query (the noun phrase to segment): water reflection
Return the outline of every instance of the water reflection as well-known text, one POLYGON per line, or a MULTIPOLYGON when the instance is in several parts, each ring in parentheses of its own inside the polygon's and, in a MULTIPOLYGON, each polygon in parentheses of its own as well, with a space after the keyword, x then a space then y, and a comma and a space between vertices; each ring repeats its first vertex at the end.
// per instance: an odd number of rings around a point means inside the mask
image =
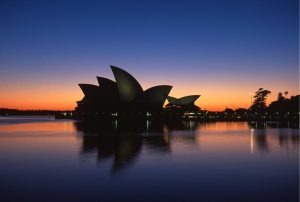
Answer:
POLYGON ((144 143, 154 150, 162 152, 170 152, 168 139, 163 132, 163 127, 162 122, 138 121, 133 122, 127 121, 120 121, 114 120, 110 121, 106 121, 99 124, 99 122, 87 121, 76 122, 74 123, 77 130, 83 132, 81 154, 85 154, 97 151, 97 161, 100 163, 108 158, 113 158, 112 172, 118 171, 132 164, 141 151, 144 143))
POLYGON ((299 123, 297 122, 248 122, 249 127, 252 128, 258 129, 275 128, 290 128, 299 129, 299 123))
POLYGON ((2 175, 0 186, 1 201, 43 201, 46 195, 49 201, 85 201, 87 195, 90 201, 133 201, 137 198, 141 201, 159 201, 166 198, 171 201, 237 201, 298 201, 299 185, 299 129, 270 127, 267 123, 263 128, 253 127, 246 122, 220 122, 204 123, 192 121, 171 121, 167 122, 138 120, 133 122, 129 121, 88 121, 80 122, 51 120, 46 122, 36 122, 0 125, 0 171, 2 175))
POLYGON ((269 150, 268 141, 266 134, 266 130, 264 129, 258 129, 254 130, 254 135, 255 139, 256 147, 260 152, 267 152, 269 150))
POLYGON ((133 164, 145 147, 152 153, 159 153, 172 154, 172 141, 180 142, 180 144, 189 145, 193 144, 200 146, 200 143, 208 144, 212 148, 217 147, 218 150, 237 147, 236 141, 241 142, 247 141, 250 148, 250 153, 253 154, 256 152, 263 154, 270 152, 274 146, 278 145, 282 148, 289 149, 297 148, 299 144, 299 139, 298 130, 286 129, 279 128, 273 129, 271 135, 269 129, 253 128, 251 124, 244 122, 231 122, 203 123, 192 121, 173 121, 165 122, 159 121, 141 120, 129 121, 105 120, 100 122, 96 121, 84 121, 74 122, 75 128, 82 133, 82 145, 80 153, 84 158, 86 154, 97 153, 97 162, 100 163, 108 159, 113 159, 111 169, 113 173, 121 170, 133 164))
POLYGON ((255 122, 251 123, 248 123, 249 127, 249 129, 250 127, 253 135, 254 135, 256 144, 257 145, 257 149, 262 152, 268 152, 269 150, 269 139, 273 138, 275 137, 270 136, 268 130, 272 129, 275 136, 277 136, 277 142, 281 148, 288 149, 290 149, 294 147, 297 147, 299 143, 299 130, 297 130, 298 126, 298 123, 292 122, 293 123, 287 122, 282 123, 278 122, 268 122, 270 123, 262 122, 255 122), (290 128, 292 129, 287 129, 290 128))
POLYGON ((78 131, 83 132, 81 154, 83 155, 96 152, 97 154, 97 161, 100 163, 108 158, 113 158, 112 172, 118 171, 132 164, 142 150, 143 145, 146 145, 148 149, 152 150, 152 152, 158 152, 167 154, 171 152, 170 135, 176 135, 176 131, 182 134, 185 131, 189 131, 189 135, 181 135, 179 139, 191 141, 195 144, 195 132, 198 126, 198 123, 194 121, 172 121, 168 122, 154 121, 147 120, 147 121, 138 120, 132 121, 103 120, 101 123, 93 121, 84 121, 74 122, 75 127, 78 131))
POLYGON ((278 131, 279 134, 278 135, 279 145, 283 148, 289 149, 293 147, 297 147, 299 143, 299 131, 297 130, 288 131, 288 135, 286 130, 282 128, 279 128, 278 131))
POLYGON ((98 163, 100 163, 108 158, 114 158, 112 167, 112 171, 117 171, 128 166, 129 165, 134 162, 134 160, 141 151, 142 143, 142 138, 138 136, 130 137, 121 137, 113 136, 115 137, 103 136, 96 136, 84 135, 82 140, 82 148, 81 153, 84 154, 93 152, 97 151, 97 159, 98 163))

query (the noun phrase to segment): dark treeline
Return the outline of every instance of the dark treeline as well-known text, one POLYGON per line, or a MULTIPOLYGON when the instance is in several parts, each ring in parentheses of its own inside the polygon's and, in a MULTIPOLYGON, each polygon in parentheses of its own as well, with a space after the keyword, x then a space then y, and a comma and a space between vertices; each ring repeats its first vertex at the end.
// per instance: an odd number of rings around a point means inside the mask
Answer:
POLYGON ((295 113, 299 112, 299 95, 293 96, 289 98, 287 97, 288 93, 287 91, 284 92, 285 96, 284 97, 282 92, 278 92, 278 97, 276 101, 273 101, 267 108, 266 104, 266 100, 268 96, 271 92, 262 88, 258 88, 260 89, 255 93, 254 98, 254 102, 250 108, 248 109, 251 111, 258 112, 256 113, 263 112, 268 112, 273 113, 271 112, 286 113, 295 113))
POLYGON ((32 115, 49 116, 49 115, 52 116, 58 115, 65 112, 72 112, 70 111, 51 110, 22 110, 14 109, 4 108, 0 108, 0 115, 4 116, 13 115, 32 115))
MULTIPOLYGON (((288 97, 288 92, 286 91, 283 93, 279 91, 277 100, 270 103, 268 107, 266 104, 266 101, 269 94, 271 94, 271 91, 261 88, 259 88, 255 93, 254 97, 254 101, 249 109, 239 108, 235 110, 228 108, 226 108, 223 112, 217 113, 220 119, 230 119, 265 120, 293 120, 297 121, 299 118, 299 95, 288 97)), ((212 117, 213 114, 210 113, 212 117)))

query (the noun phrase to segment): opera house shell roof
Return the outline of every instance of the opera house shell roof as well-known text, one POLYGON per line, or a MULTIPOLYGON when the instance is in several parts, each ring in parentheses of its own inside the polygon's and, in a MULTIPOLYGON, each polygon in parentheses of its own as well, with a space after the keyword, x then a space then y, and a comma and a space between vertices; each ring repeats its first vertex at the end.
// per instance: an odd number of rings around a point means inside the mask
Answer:
POLYGON ((144 91, 140 84, 134 77, 124 70, 115 66, 110 66, 115 78, 115 81, 102 77, 97 77, 99 85, 85 84, 78 84, 83 92, 84 96, 82 100, 77 102, 78 106, 76 107, 76 111, 81 113, 122 112, 158 112, 162 110, 166 99, 173 105, 183 105, 193 103, 200 96, 188 96, 178 99, 168 96, 172 88, 170 85, 160 85, 152 87, 144 91))
POLYGON ((193 105, 196 100, 201 96, 199 95, 188 95, 190 96, 185 96, 180 98, 176 98, 169 96, 168 95, 167 99, 169 103, 169 105, 175 105, 179 106, 188 105, 193 105))

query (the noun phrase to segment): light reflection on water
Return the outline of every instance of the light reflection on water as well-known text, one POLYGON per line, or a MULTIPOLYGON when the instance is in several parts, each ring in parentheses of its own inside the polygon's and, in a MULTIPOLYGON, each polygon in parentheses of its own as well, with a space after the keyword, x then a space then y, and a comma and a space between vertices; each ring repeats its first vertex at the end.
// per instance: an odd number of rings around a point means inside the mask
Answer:
POLYGON ((255 129, 245 122, 233 122, 199 123, 192 121, 185 121, 164 123, 152 121, 138 121, 133 123, 112 121, 102 122, 76 122, 69 120, 51 120, 31 121, 0 125, 0 193, 3 198, 12 201, 105 201, 109 200, 174 201, 298 201, 299 179, 299 129, 275 128, 255 129))

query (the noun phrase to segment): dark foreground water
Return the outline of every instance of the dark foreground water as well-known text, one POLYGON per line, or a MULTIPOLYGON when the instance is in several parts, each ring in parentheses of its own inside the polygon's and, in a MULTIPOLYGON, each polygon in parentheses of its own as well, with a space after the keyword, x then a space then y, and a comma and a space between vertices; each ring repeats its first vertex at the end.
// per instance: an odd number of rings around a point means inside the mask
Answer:
POLYGON ((299 200, 299 129, 277 128, 254 129, 250 127, 248 123, 236 122, 198 123, 192 121, 167 123, 156 123, 149 121, 141 122, 128 126, 117 121, 94 123, 79 123, 69 120, 56 120, 40 117, 15 118, 9 119, 1 117, 0 122, 0 201, 156 201, 272 201, 279 201, 286 202, 299 200))

